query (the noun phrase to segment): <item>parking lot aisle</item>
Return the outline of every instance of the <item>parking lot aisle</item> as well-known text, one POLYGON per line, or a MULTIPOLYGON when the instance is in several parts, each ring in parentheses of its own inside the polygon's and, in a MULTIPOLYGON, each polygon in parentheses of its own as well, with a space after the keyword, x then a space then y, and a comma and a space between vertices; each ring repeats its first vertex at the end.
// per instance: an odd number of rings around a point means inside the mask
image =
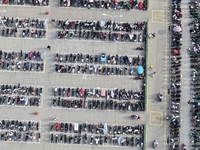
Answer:
POLYGON ((188 149, 190 149, 193 147, 190 147, 190 138, 189 136, 191 123, 190 110, 190 106, 187 104, 188 100, 192 98, 190 91, 191 76, 190 59, 188 52, 188 49, 191 44, 190 35, 189 31, 190 27, 188 24, 191 20, 189 17, 189 6, 188 1, 186 1, 182 3, 181 6, 183 17, 181 20, 182 22, 182 35, 183 39, 181 50, 181 54, 182 60, 181 65, 182 63, 180 70, 181 68, 181 73, 183 76, 181 80, 181 93, 180 112, 180 116, 183 121, 181 122, 180 135, 180 144, 185 143, 188 149))
MULTIPOLYGON (((63 146, 65 145, 60 146, 56 144, 49 144, 49 130, 48 126, 55 116, 60 120, 72 122, 81 122, 85 121, 92 122, 106 122, 110 124, 132 124, 134 125, 138 123, 143 124, 146 120, 149 124, 149 115, 150 111, 147 111, 145 116, 142 116, 144 112, 136 112, 143 117, 140 121, 134 121, 130 119, 131 112, 121 113, 123 112, 107 111, 92 111, 88 110, 84 111, 80 110, 54 109, 51 108, 52 104, 52 86, 79 87, 79 86, 90 87, 114 88, 113 87, 133 89, 138 90, 135 86, 138 82, 133 80, 128 77, 110 76, 108 77, 87 75, 57 74, 54 73, 54 57, 56 52, 73 53, 91 53, 98 54, 105 51, 108 54, 130 55, 132 56, 143 55, 144 51, 136 51, 135 49, 140 44, 128 43, 90 42, 80 41, 56 40, 57 35, 55 27, 54 28, 49 21, 48 27, 47 40, 42 40, 33 39, 29 40, 23 39, 19 39, 1 38, 2 43, 2 49, 15 50, 37 50, 46 52, 45 67, 45 73, 37 74, 20 72, 16 73, 17 72, 7 73, 1 72, 1 76, 0 81, 10 83, 20 82, 29 85, 39 85, 44 86, 43 95, 43 107, 39 110, 36 108, 14 108, 10 109, 3 107, 0 110, 0 118, 14 118, 23 120, 27 120, 31 118, 34 120, 41 120, 41 144, 25 144, 1 142, 1 148, 11 150, 14 146, 16 150, 32 149, 43 150, 54 150, 73 149, 79 150, 88 149, 86 150, 102 149, 97 146, 89 146, 85 147, 81 145, 79 146, 73 145, 63 146), (47 51, 46 46, 51 45, 51 51, 47 51), (39 115, 32 114, 37 110, 39 115)), ((121 22, 136 22, 145 21, 151 16, 152 8, 148 11, 115 11, 91 9, 92 10, 84 9, 72 9, 58 8, 59 4, 58 0, 55 0, 50 2, 50 7, 23 7, 1 6, 2 9, 6 9, 7 11, 5 15, 9 17, 34 18, 38 18, 51 20, 51 18, 59 19, 86 20, 103 20, 101 19, 109 20, 109 18, 102 15, 104 13, 111 15, 122 15, 125 17, 119 18, 115 18, 114 21, 121 22), (45 15, 45 11, 49 11, 50 15, 45 15)), ((162 68, 162 46, 163 39, 155 38, 150 49, 152 52, 149 56, 153 56, 149 62, 155 63, 155 69, 162 68), (160 59, 154 59, 160 57, 160 59)), ((157 75, 150 83, 151 89, 148 97, 148 101, 156 100, 157 96, 155 91, 158 91, 163 87, 157 83, 162 83, 161 75, 157 75)), ((147 139, 148 137, 148 149, 152 147, 152 140, 153 140, 163 133, 162 127, 152 126, 152 132, 150 127, 147 139)), ((152 30, 150 31, 158 31, 157 36, 163 37, 165 33, 162 25, 155 24, 151 24, 152 30)), ((149 108, 149 110, 161 110, 160 104, 151 102, 149 108)), ((156 0, 150 7, 154 6, 156 10, 163 10, 161 7, 162 2, 156 0)), ((153 119, 153 123, 160 124, 162 123, 161 118, 162 113, 156 113, 152 114, 161 120, 153 119)), ((105 145, 104 150, 121 150, 123 147, 106 147, 105 145)), ((156 18, 159 18, 158 11, 156 18)), ((161 140, 160 148, 163 145, 161 140)), ((162 70, 157 71, 161 74, 162 70)), ((133 149, 141 149, 136 147, 133 149)))
POLYGON ((164 1, 160 1, 156 0, 157 1, 150 1, 149 8, 149 12, 152 14, 149 18, 149 28, 148 30, 150 34, 155 32, 156 36, 154 39, 149 39, 149 43, 148 52, 149 53, 148 60, 148 64, 153 66, 153 70, 148 72, 148 99, 147 97, 148 104, 146 114, 150 118, 147 121, 147 130, 146 139, 147 149, 153 149, 153 141, 157 139, 160 145, 156 148, 165 150, 167 149, 166 138, 166 123, 165 119, 166 111, 166 104, 168 101, 167 95, 168 79, 168 69, 169 65, 168 52, 169 54, 168 47, 168 20, 167 16, 168 2, 164 1), (158 94, 163 91, 163 101, 159 102, 158 94), (149 76, 155 71, 156 73, 155 77, 149 76))

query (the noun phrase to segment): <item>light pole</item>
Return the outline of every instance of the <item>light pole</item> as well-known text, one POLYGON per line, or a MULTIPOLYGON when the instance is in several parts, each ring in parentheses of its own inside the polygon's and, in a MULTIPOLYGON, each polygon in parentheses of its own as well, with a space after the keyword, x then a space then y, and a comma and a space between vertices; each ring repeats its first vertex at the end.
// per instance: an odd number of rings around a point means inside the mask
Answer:
POLYGON ((120 18, 124 16, 122 15, 116 15, 114 16, 103 13, 103 16, 106 16, 111 17, 111 33, 113 30, 113 18, 116 17, 114 18, 119 17, 120 17, 120 18))

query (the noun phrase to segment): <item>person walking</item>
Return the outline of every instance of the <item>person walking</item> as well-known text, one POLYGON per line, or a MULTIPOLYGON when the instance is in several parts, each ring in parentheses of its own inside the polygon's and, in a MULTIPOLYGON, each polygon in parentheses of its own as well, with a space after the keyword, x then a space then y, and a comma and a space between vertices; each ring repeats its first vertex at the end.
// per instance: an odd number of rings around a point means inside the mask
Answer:
POLYGON ((190 100, 186 103, 188 103, 189 106, 190 104, 190 100))
POLYGON ((55 19, 53 18, 50 20, 54 23, 55 23, 55 19))
POLYGON ((152 75, 153 78, 156 74, 156 72, 153 72, 152 75))
POLYGON ((57 21, 53 18, 51 19, 53 26, 55 23, 57 21))
POLYGON ((153 38, 155 38, 156 34, 154 33, 152 33, 153 38))
POLYGON ((150 33, 149 36, 149 40, 151 38, 155 38, 156 33, 155 35, 155 33, 150 33))
POLYGON ((48 44, 47 48, 50 52, 51 49, 51 46, 49 45, 48 44))
POLYGON ((150 65, 149 70, 151 71, 153 69, 153 65, 150 65))
POLYGON ((54 121, 58 120, 57 119, 57 117, 54 117, 54 121))

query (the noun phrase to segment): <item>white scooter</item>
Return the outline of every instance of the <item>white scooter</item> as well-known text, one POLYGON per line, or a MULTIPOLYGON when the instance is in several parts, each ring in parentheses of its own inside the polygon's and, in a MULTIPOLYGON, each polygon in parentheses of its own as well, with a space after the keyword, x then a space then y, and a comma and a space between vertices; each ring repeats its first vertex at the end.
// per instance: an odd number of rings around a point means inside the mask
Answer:
POLYGON ((154 148, 156 148, 159 144, 157 140, 155 140, 153 144, 154 148))
POLYGON ((163 93, 160 92, 159 95, 159 101, 162 102, 163 97, 163 93))

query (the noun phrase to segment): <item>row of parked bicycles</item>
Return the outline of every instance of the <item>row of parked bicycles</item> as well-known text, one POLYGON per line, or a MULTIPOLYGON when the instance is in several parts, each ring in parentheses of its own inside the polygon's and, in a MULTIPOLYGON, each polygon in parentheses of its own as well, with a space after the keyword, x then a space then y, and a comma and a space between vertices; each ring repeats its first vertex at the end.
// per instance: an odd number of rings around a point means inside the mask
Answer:
POLYGON ((182 17, 181 10, 181 1, 179 0, 175 0, 173 1, 172 10, 172 22, 173 24, 172 29, 173 29, 172 33, 172 37, 171 41, 172 45, 171 44, 172 49, 171 60, 171 67, 170 71, 171 75, 171 93, 170 112, 170 116, 167 116, 166 119, 169 120, 170 134, 169 139, 169 143, 170 147, 172 150, 179 149, 180 147, 179 139, 180 123, 181 119, 180 118, 180 108, 181 92, 180 87, 181 89, 181 77, 182 77, 180 69, 182 56, 181 58, 181 52, 180 48, 182 44, 182 33, 181 35, 182 30, 181 17, 182 17))
POLYGON ((0 130, 13 130, 22 132, 33 131, 40 131, 40 122, 34 121, 17 120, 15 120, 7 119, 5 120, 1 120, 0 125, 0 130))
POLYGON ((40 122, 34 121, 15 120, 11 120, 7 119, 5 120, 1 120, 0 125, 0 129, 1 131, 0 136, 0 140, 3 141, 14 141, 18 142, 22 141, 27 142, 40 142, 41 136, 39 130, 40 132, 40 122))
POLYGON ((87 74, 104 75, 117 75, 132 76, 137 74, 136 71, 137 70, 133 67, 131 67, 125 66, 127 67, 118 66, 114 66, 116 67, 100 65, 99 66, 95 65, 77 65, 73 64, 69 65, 65 65, 61 63, 59 64, 55 64, 55 72, 60 73, 65 73, 82 74, 87 74))
POLYGON ((52 105, 54 108, 59 107, 64 108, 85 109, 105 110, 109 110, 130 111, 144 111, 144 93, 142 92, 133 92, 132 90, 118 89, 111 90, 99 89, 92 89, 74 88, 70 88, 54 87, 54 97, 52 100, 52 105), (134 101, 136 102, 131 101, 130 100, 134 99, 138 101, 134 101), (125 101, 118 101, 120 100, 127 100, 125 101))
POLYGON ((129 1, 117 1, 99 0, 60 0, 60 7, 71 7, 86 8, 91 9, 89 8, 103 9, 107 9, 122 10, 120 9, 129 10, 136 9, 143 10, 143 11, 147 10, 147 4, 148 4, 146 0, 138 2, 137 0, 129 1))
POLYGON ((125 42, 123 41, 136 42, 144 42, 145 40, 144 32, 142 32, 146 30, 147 23, 144 21, 145 22, 125 23, 120 23, 116 22, 112 23, 111 21, 84 21, 76 21, 62 20, 58 20, 58 28, 61 29, 58 33, 57 38, 60 39, 64 38, 71 39, 77 38, 78 39, 90 39, 104 41, 120 41, 125 42), (105 30, 115 31, 114 32, 114 33, 106 31, 105 30), (123 33, 123 31, 126 32, 130 32, 128 33, 123 33), (140 32, 138 33, 134 32, 136 31, 140 32))
POLYGON ((109 125, 106 123, 95 123, 97 124, 85 122, 86 123, 78 123, 60 122, 51 122, 50 125, 50 130, 51 132, 55 131, 68 133, 75 133, 82 134, 83 132, 86 133, 96 134, 119 135, 139 135, 144 133, 144 125, 131 126, 129 125, 109 125))
POLYGON ((4 26, 1 30, 1 36, 4 37, 14 37, 29 38, 42 39, 46 38, 46 30, 29 29, 21 30, 21 32, 19 33, 17 28, 4 28, 4 26))
POLYGON ((31 29, 32 30, 29 29, 25 29, 27 30, 22 30, 22 38, 30 38, 28 37, 38 39, 42 39, 46 38, 46 30, 39 30, 35 29, 37 30, 31 29))
POLYGON ((1 5, 2 4, 9 5, 17 5, 20 6, 18 5, 29 6, 49 6, 50 0, 0 0, 1 5))
POLYGON ((133 92, 133 90, 121 89, 116 88, 114 89, 98 89, 90 88, 92 89, 77 87, 78 88, 74 88, 68 87, 70 88, 62 87, 53 87, 54 97, 72 97, 85 98, 83 99, 90 98, 99 98, 107 99, 129 100, 136 99, 141 100, 139 99, 144 100, 144 93, 142 92, 133 92))
POLYGON ((18 29, 16 28, 4 28, 4 26, 1 30, 1 36, 4 37, 18 37, 18 33, 17 35, 18 29))
POLYGON ((144 139, 141 137, 127 137, 117 136, 99 135, 87 135, 89 134, 82 135, 78 134, 74 135, 59 134, 51 133, 50 136, 51 143, 68 144, 73 144, 96 145, 113 146, 121 146, 132 147, 136 146, 139 147, 143 147, 143 145, 144 139))
POLYGON ((43 72, 44 70, 44 63, 42 62, 33 62, 29 61, 25 62, 18 61, 20 62, 8 61, 1 61, 0 64, 0 68, 1 70, 10 71, 23 71, 27 72, 25 71, 38 72, 43 72))
POLYGON ((36 19, 32 18, 34 19, 27 18, 27 19, 12 18, 6 17, 4 16, 1 20, 3 21, 1 22, 3 26, 1 29, 1 36, 6 37, 20 37, 25 38, 23 37, 42 38, 46 38, 46 31, 45 29, 47 25, 47 21, 36 19), (24 29, 25 27, 27 29, 24 29), (23 29, 21 29, 22 27, 23 29))
POLYGON ((91 100, 73 99, 63 99, 59 97, 57 98, 53 98, 52 103, 52 104, 54 108, 58 107, 65 108, 83 109, 98 110, 107 110, 124 111, 122 112, 131 111, 144 111, 144 101, 139 101, 133 102, 127 101, 129 102, 121 102, 113 100, 97 100, 95 99, 91 100))
POLYGON ((55 62, 58 63, 79 63, 96 64, 121 65, 134 66, 139 65, 145 63, 145 59, 144 57, 140 58, 139 54, 138 57, 126 56, 128 55, 121 56, 117 54, 116 55, 112 55, 103 53, 98 55, 86 54, 79 53, 77 54, 72 54, 74 53, 68 54, 56 53, 55 58, 55 62))
POLYGON ((172 28, 173 28, 171 40, 172 53, 171 56, 171 67, 170 71, 171 75, 171 92, 170 111, 170 116, 167 116, 166 119, 169 120, 170 134, 168 142, 169 145, 172 150, 180 149, 180 144, 179 139, 180 133, 179 135, 180 127, 180 108, 181 92, 180 87, 181 89, 181 77, 182 77, 180 69, 182 56, 181 58, 181 50, 180 48, 182 44, 182 33, 181 35, 182 30, 181 17, 182 17, 181 10, 181 0, 173 0, 172 9, 172 28))
POLYGON ((104 41, 122 42, 131 42, 144 43, 146 38, 143 33, 138 33, 140 34, 134 33, 122 33, 116 32, 118 33, 106 32, 92 31, 88 31, 82 30, 84 31, 70 30, 60 30, 62 31, 58 31, 57 38, 60 39, 72 39, 87 40, 104 41))
POLYGON ((22 142, 40 142, 41 138, 41 136, 40 132, 24 132, 26 133, 17 131, 13 130, 15 131, 2 131, 0 134, 0 139, 1 141, 5 141, 9 142, 7 141, 22 142))
POLYGON ((44 62, 45 53, 43 52, 29 51, 31 52, 25 52, 21 50, 17 52, 18 51, 4 51, 0 50, 0 69, 4 70, 21 71, 33 71, 40 72, 44 70, 44 65, 43 60, 44 62))
POLYGON ((115 31, 128 32, 141 31, 145 29, 147 25, 147 24, 144 20, 144 22, 124 23, 126 22, 111 22, 111 20, 107 21, 102 20, 100 21, 94 21, 96 20, 88 21, 89 20, 83 21, 74 21, 70 20, 66 19, 68 20, 58 20, 58 24, 57 26, 59 29, 66 30, 72 29, 77 30, 90 30, 95 31, 110 30, 115 31))
POLYGON ((2 19, 1 17, 2 22, 1 23, 3 22, 4 27, 19 28, 30 28, 30 27, 32 28, 45 29, 47 25, 47 22, 44 20, 42 20, 38 18, 37 19, 33 18, 34 19, 29 18, 25 19, 20 18, 16 17, 18 18, 12 18, 14 17, 10 18, 5 16, 2 19))
POLYGON ((44 54, 44 52, 34 51, 22 51, 24 50, 16 51, 10 51, 0 50, 0 60, 9 61, 13 60, 14 61, 44 61, 45 52, 44 54))
POLYGON ((26 96, 0 96, 0 105, 17 106, 28 106, 41 107, 41 97, 30 96, 26 97, 28 96, 24 97, 26 96))
POLYGON ((20 106, 33 106, 37 107, 41 106, 41 102, 42 90, 43 90, 42 87, 29 86, 19 85, 21 84, 15 85, 11 85, 13 84, 7 85, 2 84, 0 90, 0 105, 20 106))
POLYGON ((11 95, 26 95, 30 96, 28 95, 37 96, 42 96, 42 91, 43 91, 42 87, 34 86, 26 85, 22 85, 19 83, 17 84, 2 84, 0 87, 0 95, 6 95, 4 94, 11 95))
POLYGON ((190 10, 190 18, 192 18, 192 22, 189 23, 190 29, 190 36, 192 45, 189 48, 190 61, 191 69, 191 81, 192 99, 194 100, 188 101, 188 105, 189 103, 191 107, 190 114, 191 112, 191 125, 192 127, 189 136, 190 136, 191 146, 195 148, 193 149, 199 149, 200 147, 199 141, 200 142, 199 138, 200 129, 199 131, 200 123, 199 119, 200 113, 200 100, 200 87, 199 80, 200 82, 199 73, 200 69, 199 64, 200 55, 199 54, 200 50, 199 45, 200 44, 199 39, 199 32, 200 34, 199 25, 200 20, 199 18, 198 11, 199 7, 199 3, 191 0, 189 8, 190 10))
POLYGON ((92 74, 107 75, 133 75, 137 73, 136 68, 132 67, 128 67, 130 66, 134 66, 138 65, 145 66, 145 58, 140 58, 140 56, 136 57, 132 57, 125 55, 126 56, 112 55, 107 55, 103 53, 99 55, 92 55, 79 53, 77 54, 62 54, 56 53, 55 60, 56 64, 55 65, 55 71, 59 73, 79 73, 77 74, 84 73, 92 74), (87 65, 90 64, 107 64, 106 66, 104 65, 103 66, 99 65, 100 66, 94 65, 87 65), (125 65, 125 67, 119 66, 113 66, 115 65, 125 65), (64 64, 66 63, 72 63, 70 64, 64 64), (84 66, 83 63, 87 63, 84 66), (79 66, 78 62, 79 63, 81 64, 79 66), (112 66, 108 66, 108 65, 112 65, 112 66))
POLYGON ((103 124, 103 123, 98 124, 80 123, 75 123, 53 122, 51 123, 50 124, 50 130, 51 132, 50 137, 51 143, 59 143, 80 144, 101 145, 106 145, 108 144, 122 146, 134 146, 143 147, 143 143, 144 125, 133 126, 125 125, 107 125, 107 123, 103 124), (53 133, 53 131, 59 132, 61 133, 53 133), (69 133, 74 133, 73 135, 69 135, 69 133))

